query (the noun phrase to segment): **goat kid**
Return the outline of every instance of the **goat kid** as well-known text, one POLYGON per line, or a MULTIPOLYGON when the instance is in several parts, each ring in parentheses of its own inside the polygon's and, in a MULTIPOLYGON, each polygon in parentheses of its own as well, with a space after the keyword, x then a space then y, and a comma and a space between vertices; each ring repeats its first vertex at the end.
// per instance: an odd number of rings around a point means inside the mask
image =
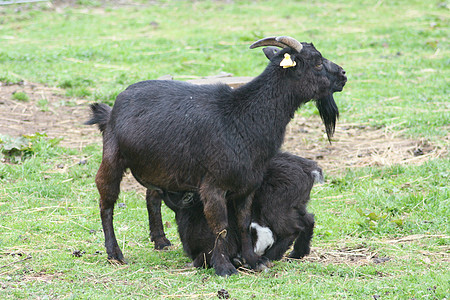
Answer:
MULTIPOLYGON (((310 242, 313 234, 314 216, 307 212, 307 205, 314 182, 323 182, 322 170, 316 162, 290 154, 280 152, 271 160, 265 173, 262 185, 255 193, 252 208, 252 220, 251 227, 254 251, 271 261, 281 259, 285 253, 295 241, 294 248, 288 257, 295 258, 301 258, 310 253, 310 242)), ((198 193, 179 193, 165 192, 164 201, 175 213, 179 233, 185 253, 192 259, 194 267, 205 267, 211 265, 211 252, 214 247, 216 236, 209 227, 203 212, 203 206, 198 193)), ((235 266, 245 265, 245 259, 240 259, 240 242, 234 205, 228 205, 228 212, 230 213, 227 250, 235 266)), ((151 230, 162 230, 162 220, 157 229, 150 226, 151 230)), ((157 197, 148 197, 147 200, 157 199, 157 197)), ((148 207, 153 206, 149 202, 148 207)), ((155 190, 150 193, 157 193, 155 190)))
POLYGON ((303 104, 314 99, 324 122, 328 136, 333 134, 338 112, 333 96, 334 92, 341 91, 346 82, 345 71, 339 66, 325 59, 312 44, 301 43, 290 37, 273 37, 257 41, 250 47, 273 46, 284 48, 271 56, 270 63, 262 73, 250 82, 234 90, 223 84, 199 86, 183 82, 150 80, 133 84, 117 96, 113 109, 103 104, 91 104, 92 118, 85 124, 97 124, 103 135, 103 158, 95 180, 100 196, 100 212, 108 259, 126 263, 116 239, 113 224, 114 205, 120 192, 120 183, 124 172, 128 167, 137 181, 150 190, 181 192, 190 191, 199 192, 208 226, 216 236, 216 243, 211 255, 211 263, 218 275, 226 276, 237 273, 227 252, 228 208, 231 203, 236 209, 236 216, 241 244, 241 255, 254 270, 264 265, 264 260, 254 253, 249 228, 251 220, 251 209, 253 193, 260 186, 268 163, 278 151, 284 138, 285 128, 297 109, 303 104))

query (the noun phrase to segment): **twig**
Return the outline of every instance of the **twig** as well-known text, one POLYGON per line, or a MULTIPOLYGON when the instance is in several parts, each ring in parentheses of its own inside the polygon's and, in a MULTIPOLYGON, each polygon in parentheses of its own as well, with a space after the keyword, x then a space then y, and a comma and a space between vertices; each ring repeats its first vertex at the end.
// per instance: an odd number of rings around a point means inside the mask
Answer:
POLYGON ((48 0, 20 0, 18 1, 0 1, 0 5, 19 4, 26 3, 43 2, 51 2, 48 0))
POLYGON ((444 235, 429 235, 417 234, 419 235, 414 235, 405 237, 398 239, 388 240, 384 242, 389 243, 398 243, 411 241, 420 240, 426 238, 450 238, 450 236, 444 235))
POLYGON ((211 254, 216 247, 217 243, 218 240, 220 236, 224 235, 225 238, 227 234, 227 229, 224 229, 217 234, 213 249, 207 254, 211 254))
POLYGON ((0 269, 3 268, 10 266, 14 264, 28 260, 32 258, 32 256, 29 256, 25 258, 14 262, 12 262, 6 265, 0 267, 0 269))
POLYGON ((198 298, 207 296, 208 297, 213 297, 217 295, 216 293, 207 293, 205 294, 178 294, 180 295, 175 294, 165 295, 161 295, 162 298, 198 298))

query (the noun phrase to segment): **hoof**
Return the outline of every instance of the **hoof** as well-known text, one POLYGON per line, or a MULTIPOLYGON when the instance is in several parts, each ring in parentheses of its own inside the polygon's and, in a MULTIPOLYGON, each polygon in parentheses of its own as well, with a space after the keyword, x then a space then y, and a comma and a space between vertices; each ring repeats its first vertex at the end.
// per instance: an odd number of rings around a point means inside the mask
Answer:
POLYGON ((241 267, 245 265, 246 265, 245 260, 241 257, 235 257, 231 260, 233 265, 237 268, 241 267))
POLYGON ((154 249, 157 250, 169 250, 172 245, 170 241, 167 239, 163 239, 165 240, 155 241, 154 249))
POLYGON ((111 265, 115 265, 116 266, 120 265, 124 265, 128 264, 126 260, 123 257, 122 259, 112 258, 108 257, 107 260, 111 265))
POLYGON ((268 272, 269 268, 266 265, 262 264, 257 264, 256 269, 255 267, 255 271, 261 272, 265 271, 263 272, 268 272))
POLYGON ((231 264, 228 265, 215 267, 215 274, 221 276, 225 277, 226 276, 230 276, 238 273, 237 269, 231 264))
POLYGON ((294 259, 301 259, 307 255, 308 254, 297 253, 294 251, 292 251, 289 255, 289 257, 287 258, 294 259))
POLYGON ((270 269, 269 268, 273 266, 273 263, 267 258, 263 256, 258 260, 258 261, 254 270, 259 272, 263 271, 266 272, 270 269))
POLYGON ((235 268, 242 268, 250 270, 251 268, 251 266, 246 263, 242 260, 237 258, 233 258, 232 260, 232 264, 233 264, 235 268))

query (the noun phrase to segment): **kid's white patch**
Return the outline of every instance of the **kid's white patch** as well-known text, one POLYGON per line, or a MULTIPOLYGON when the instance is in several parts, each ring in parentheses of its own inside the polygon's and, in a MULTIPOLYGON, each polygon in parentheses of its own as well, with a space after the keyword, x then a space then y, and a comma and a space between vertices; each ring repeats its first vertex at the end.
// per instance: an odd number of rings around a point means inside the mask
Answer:
POLYGON ((250 226, 252 228, 256 230, 257 238, 257 240, 255 244, 254 251, 257 255, 263 255, 265 251, 273 245, 274 241, 273 234, 271 230, 267 227, 263 227, 256 223, 252 222, 250 226))

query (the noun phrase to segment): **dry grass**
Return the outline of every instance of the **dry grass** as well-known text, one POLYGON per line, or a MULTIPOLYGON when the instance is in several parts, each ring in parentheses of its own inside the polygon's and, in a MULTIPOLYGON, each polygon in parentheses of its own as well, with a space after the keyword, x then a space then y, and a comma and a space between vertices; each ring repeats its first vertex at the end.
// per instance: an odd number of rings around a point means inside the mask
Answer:
POLYGON ((374 166, 390 166, 396 164, 418 164, 433 158, 443 157, 448 153, 448 149, 438 145, 434 145, 430 141, 423 139, 416 140, 405 138, 400 131, 394 131, 386 127, 376 129, 367 125, 338 122, 332 144, 327 143, 322 123, 319 118, 310 118, 296 117, 289 125, 287 130, 286 141, 283 148, 288 151, 304 157, 316 160, 328 174, 338 173, 348 168, 374 166))

